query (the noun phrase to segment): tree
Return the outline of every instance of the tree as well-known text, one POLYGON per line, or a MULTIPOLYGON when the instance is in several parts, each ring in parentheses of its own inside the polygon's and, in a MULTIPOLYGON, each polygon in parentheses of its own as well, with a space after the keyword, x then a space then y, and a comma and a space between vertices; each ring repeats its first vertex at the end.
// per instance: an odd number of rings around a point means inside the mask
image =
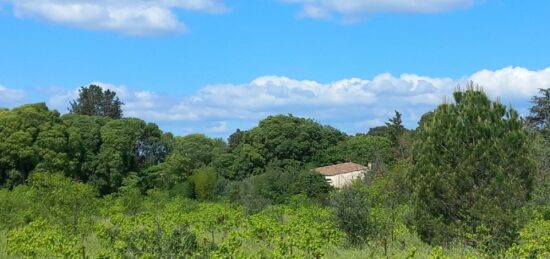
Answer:
POLYGON ((228 140, 228 144, 230 149, 233 149, 243 142, 246 135, 246 132, 239 129, 237 129, 234 133, 229 136, 228 140))
POLYGON ((192 177, 195 189, 195 195, 197 199, 202 200, 209 200, 213 198, 214 194, 214 190, 217 178, 216 172, 211 168, 198 168, 192 177))
POLYGON ((70 172, 66 175, 68 175, 75 179, 86 182, 94 175, 98 165, 98 154, 102 145, 101 134, 101 128, 111 119, 104 117, 69 114, 62 116, 63 123, 67 126, 68 140, 68 146, 70 150, 69 159, 70 157, 70 172))
POLYGON ((87 87, 81 87, 78 98, 70 103, 69 112, 73 114, 86 115, 92 115, 108 117, 115 119, 120 119, 123 115, 121 107, 124 103, 120 101, 115 92, 108 89, 104 91, 99 85, 91 85, 87 87))
POLYGON ((346 188, 333 193, 332 193, 330 201, 332 207, 334 208, 339 227, 346 233, 351 244, 356 245, 360 245, 366 242, 370 231, 372 231, 369 221, 369 216, 370 204, 368 200, 368 193, 360 186, 354 186, 351 188, 346 188))
POLYGON ((212 161, 214 160, 224 152, 226 148, 226 144, 223 140, 219 139, 213 139, 206 136, 202 134, 191 134, 181 137, 175 137, 174 152, 182 156, 186 157, 190 159, 192 163, 192 169, 196 169, 205 166, 209 166, 212 161))
POLYGON ((38 169, 44 171, 54 172, 61 171, 67 173, 70 169, 69 158, 70 150, 67 137, 67 129, 63 124, 57 111, 52 111, 43 103, 40 103, 21 106, 8 111, 4 110, 0 114, 0 154, 0 185, 5 185, 11 187, 23 183, 32 171, 38 169))
POLYGON ((147 188, 151 188, 155 187, 160 188, 166 190, 171 188, 180 183, 184 182, 192 175, 193 171, 193 165, 191 159, 187 157, 182 156, 174 153, 167 157, 168 158, 164 162, 150 167, 144 171, 145 176, 147 184, 147 188))
POLYGON ((409 169, 409 163, 405 160, 400 160, 379 174, 373 175, 366 189, 369 198, 370 206, 369 220, 372 226, 369 236, 379 242, 381 242, 384 249, 384 255, 387 256, 388 247, 395 241, 397 237, 404 233, 405 225, 405 215, 408 210, 409 194, 405 179, 407 173, 409 169))
POLYGON ((533 96, 531 100, 533 105, 530 109, 530 115, 526 117, 526 121, 527 125, 535 129, 542 131, 546 133, 550 133, 550 88, 546 89, 539 89, 539 94, 542 96, 533 96))
POLYGON ((245 140, 247 144, 260 149, 262 155, 266 160, 267 163, 277 160, 281 161, 286 160, 295 160, 304 163, 308 163, 312 160, 316 153, 321 152, 345 138, 345 134, 329 126, 324 126, 310 119, 301 118, 290 115, 278 115, 276 116, 271 116, 261 121, 257 127, 249 131, 245 140))
POLYGON ((402 124, 402 114, 397 111, 395 111, 395 113, 394 117, 390 118, 388 122, 386 122, 386 126, 388 129, 387 136, 394 145, 395 146, 399 145, 398 144, 399 137, 402 135, 405 130, 404 126, 402 124))
POLYGON ((33 174, 30 180, 30 186, 28 198, 32 201, 33 213, 37 217, 46 220, 51 223, 58 224, 60 228, 65 229, 75 238, 81 235, 86 235, 90 229, 90 222, 95 209, 95 198, 96 194, 92 187, 86 184, 76 182, 57 173, 47 173, 39 172, 33 174))
POLYGON ((447 244, 455 238, 464 237, 465 233, 473 233, 490 225, 486 234, 490 235, 493 243, 489 249, 500 249, 509 245, 514 241, 517 228, 521 222, 518 212, 529 200, 532 187, 532 177, 535 167, 529 137, 516 111, 497 102, 492 102, 481 89, 470 83, 465 91, 456 91, 454 95, 455 103, 446 103, 439 106, 431 116, 425 118, 417 130, 417 138, 414 144, 412 155, 413 166, 409 178, 412 194, 414 214, 414 225, 422 239, 433 244, 447 244))
POLYGON ((538 133, 534 133, 532 137, 534 144, 534 150, 537 168, 536 173, 533 178, 534 178, 534 186, 532 196, 531 203, 536 206, 542 206, 550 204, 550 142, 549 144, 550 139, 545 138, 542 134, 538 133))
POLYGON ((390 118, 388 122, 386 122, 387 132, 387 136, 389 140, 393 143, 393 147, 395 156, 401 159, 405 159, 406 153, 407 143, 406 135, 404 139, 404 135, 407 131, 402 124, 402 114, 396 111, 394 117, 390 118))
POLYGON ((6 223, 7 227, 21 226, 22 221, 31 223, 21 228, 11 230, 8 234, 9 245, 7 249, 9 254, 33 257, 66 257, 85 256, 83 245, 84 241, 91 231, 97 203, 94 190, 91 186, 73 181, 57 173, 34 172, 30 177, 28 186, 18 186, 10 194, 12 202, 3 202, 0 196, 4 208, 0 211, 4 215, 8 212, 6 223), (17 201, 17 205, 12 203, 17 201))
POLYGON ((385 137, 366 135, 357 135, 339 143, 332 147, 328 148, 326 152, 318 158, 316 162, 323 165, 341 162, 347 162, 351 161, 357 163, 365 165, 369 163, 379 162, 389 164, 393 162, 392 143, 390 140, 385 137))
POLYGON ((266 163, 264 158, 260 152, 260 150, 248 144, 242 144, 237 147, 232 153, 233 157, 233 162, 230 167, 228 171, 232 175, 224 175, 227 179, 234 180, 241 180, 251 176, 256 175, 262 173, 266 163))
POLYGON ((163 160, 166 154, 165 147, 158 148, 163 145, 159 135, 161 133, 156 126, 148 126, 143 120, 132 118, 123 118, 125 119, 112 120, 105 124, 100 130, 101 140, 101 146, 97 158, 97 167, 89 181, 94 186, 104 195, 116 191, 121 185, 125 177, 132 173, 136 173, 147 168, 152 161, 156 161, 163 160), (157 137, 151 136, 150 132, 151 128, 155 129, 157 137))
POLYGON ((267 167, 266 173, 251 177, 242 182, 239 195, 246 211, 253 213, 257 212, 270 204, 279 204, 287 202, 295 195, 303 195, 313 201, 322 202, 326 199, 330 190, 332 189, 323 176, 310 170, 294 168, 287 168, 267 167))

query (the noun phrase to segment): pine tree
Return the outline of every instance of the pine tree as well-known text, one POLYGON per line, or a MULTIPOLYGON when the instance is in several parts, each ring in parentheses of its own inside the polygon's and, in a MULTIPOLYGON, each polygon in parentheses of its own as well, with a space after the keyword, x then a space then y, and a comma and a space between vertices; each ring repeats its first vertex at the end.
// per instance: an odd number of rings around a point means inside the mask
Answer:
POLYGON ((70 103, 69 112, 73 114, 86 115, 91 115, 109 117, 116 119, 122 118, 122 111, 121 107, 123 104, 115 94, 117 93, 108 89, 104 91, 100 86, 95 85, 91 85, 87 87, 82 87, 79 91, 79 97, 70 103))
POLYGON ((528 135, 516 111, 497 102, 491 102, 481 88, 470 83, 465 91, 458 90, 454 94, 455 103, 446 103, 439 106, 430 116, 423 120, 417 131, 417 138, 414 144, 412 157, 413 167, 409 176, 409 182, 413 191, 414 224, 421 237, 432 244, 444 245, 456 238, 464 238, 468 236, 482 235, 489 236, 490 244, 475 243, 494 249, 499 249, 512 243, 520 221, 517 212, 529 199, 532 188, 532 177, 535 167, 528 135))
POLYGON ((406 131, 405 127, 402 124, 402 114, 396 111, 394 117, 390 118, 388 122, 386 122, 387 132, 387 137, 392 143, 394 151, 396 157, 403 159, 405 155, 404 150, 401 146, 400 140, 402 136, 406 131))
POLYGON ((386 122, 386 125, 388 129, 388 138, 395 144, 393 145, 398 145, 398 141, 400 136, 404 133, 405 129, 403 125, 402 124, 402 114, 397 111, 395 111, 395 113, 394 117, 390 118, 388 122, 386 122))
POLYGON ((537 130, 544 134, 550 140, 550 88, 547 89, 539 89, 539 94, 542 96, 533 96, 531 101, 533 105, 530 109, 530 115, 526 117, 526 123, 529 127, 537 130))

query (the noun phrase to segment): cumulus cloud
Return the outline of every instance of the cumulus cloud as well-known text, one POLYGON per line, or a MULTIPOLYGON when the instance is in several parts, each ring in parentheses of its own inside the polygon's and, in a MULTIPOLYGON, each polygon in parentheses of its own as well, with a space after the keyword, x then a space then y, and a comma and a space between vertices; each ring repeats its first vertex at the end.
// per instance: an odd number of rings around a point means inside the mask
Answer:
POLYGON ((284 3, 295 4, 302 4, 302 9, 299 16, 313 18, 329 18, 335 14, 341 15, 346 21, 354 20, 365 15, 376 13, 436 13, 469 7, 473 5, 476 0, 278 0, 284 3))
MULTIPOLYGON (((264 76, 243 84, 222 84, 205 86, 192 95, 176 97, 166 94, 140 90, 134 90, 127 87, 98 82, 93 83, 115 91, 125 104, 124 111, 126 116, 137 117, 164 125, 170 125, 170 129, 178 133, 201 132, 219 136, 226 136, 237 128, 251 127, 268 115, 291 113, 298 116, 313 118, 351 133, 368 131, 370 127, 381 125, 397 110, 402 113, 405 124, 410 127, 415 127, 422 114, 433 109, 452 93, 457 86, 463 86, 471 80, 483 86, 485 90, 492 98, 500 97, 503 102, 526 106, 530 97, 537 94, 539 88, 550 88, 550 68, 539 70, 531 70, 520 67, 507 67, 497 70, 484 70, 459 78, 421 76, 414 74, 403 74, 398 77, 385 72, 370 79, 351 78, 325 83, 309 80, 299 80, 281 76, 264 76)), ((68 102, 77 97, 78 89, 53 92, 48 104, 65 112, 68 102)))
POLYGON ((486 91, 492 95, 501 97, 510 100, 517 98, 527 98, 536 94, 540 88, 550 88, 550 67, 542 70, 535 71, 520 67, 507 67, 502 69, 493 71, 489 70, 483 70, 473 74, 469 79, 483 86, 486 91))
POLYGON ((2 85, 0 85, 0 107, 5 107, 10 106, 17 102, 22 100, 25 96, 25 92, 23 90, 19 89, 15 89, 6 87, 2 85))
POLYGON ((102 30, 119 32, 125 34, 138 36, 171 34, 185 32, 187 28, 183 22, 179 20, 174 11, 178 9, 210 13, 222 13, 227 9, 221 0, 0 0, 0 3, 5 2, 10 3, 16 16, 22 18, 36 18, 56 23, 68 25, 91 30, 102 30))

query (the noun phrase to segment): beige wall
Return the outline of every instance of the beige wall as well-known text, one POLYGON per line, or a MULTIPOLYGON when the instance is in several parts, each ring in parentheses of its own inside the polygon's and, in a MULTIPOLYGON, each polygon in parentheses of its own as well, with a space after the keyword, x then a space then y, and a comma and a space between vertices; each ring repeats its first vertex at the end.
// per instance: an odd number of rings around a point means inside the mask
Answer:
POLYGON ((353 181, 354 180, 364 177, 364 172, 366 171, 355 171, 349 173, 332 176, 325 176, 325 177, 333 187, 337 188, 341 188, 350 185, 353 181))

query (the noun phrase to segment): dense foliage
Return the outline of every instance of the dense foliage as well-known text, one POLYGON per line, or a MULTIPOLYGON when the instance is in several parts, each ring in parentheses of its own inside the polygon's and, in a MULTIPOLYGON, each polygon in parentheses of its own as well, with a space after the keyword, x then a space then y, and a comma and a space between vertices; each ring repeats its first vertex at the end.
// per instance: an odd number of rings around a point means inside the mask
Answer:
POLYGON ((532 189, 532 177, 535 171, 535 166, 529 136, 516 112, 497 102, 491 102, 482 91, 471 85, 464 91, 454 93, 455 103, 441 105, 435 111, 431 119, 420 126, 418 130, 412 158, 413 167, 410 176, 414 208, 415 225, 421 237, 431 243, 443 245, 457 238, 465 238, 469 235, 486 235, 490 244, 475 244, 497 249, 511 245, 521 224, 521 210, 529 200, 532 189))
POLYGON ((69 111, 73 114, 96 116, 104 116, 116 119, 121 118, 123 114, 122 109, 123 104, 116 95, 116 92, 109 90, 103 90, 103 88, 97 85, 91 85, 86 87, 81 87, 78 98, 70 103, 69 111))
POLYGON ((42 104, 30 104, 11 109, 0 109, 0 258, 494 258, 547 258, 550 254, 550 136, 547 129, 549 109, 547 89, 533 99, 532 114, 523 121, 512 108, 489 100, 482 90, 472 87, 454 94, 455 102, 444 104, 423 116, 416 130, 404 129, 399 111, 384 125, 370 129, 368 133, 351 136, 313 120, 287 115, 270 116, 250 130, 237 130, 227 141, 197 134, 176 137, 159 129, 157 125, 134 118, 123 118, 116 93, 91 86, 82 90, 71 113, 63 116, 42 104), (313 171, 315 167, 350 161, 371 166, 365 177, 342 189, 332 188, 322 175, 313 171))

